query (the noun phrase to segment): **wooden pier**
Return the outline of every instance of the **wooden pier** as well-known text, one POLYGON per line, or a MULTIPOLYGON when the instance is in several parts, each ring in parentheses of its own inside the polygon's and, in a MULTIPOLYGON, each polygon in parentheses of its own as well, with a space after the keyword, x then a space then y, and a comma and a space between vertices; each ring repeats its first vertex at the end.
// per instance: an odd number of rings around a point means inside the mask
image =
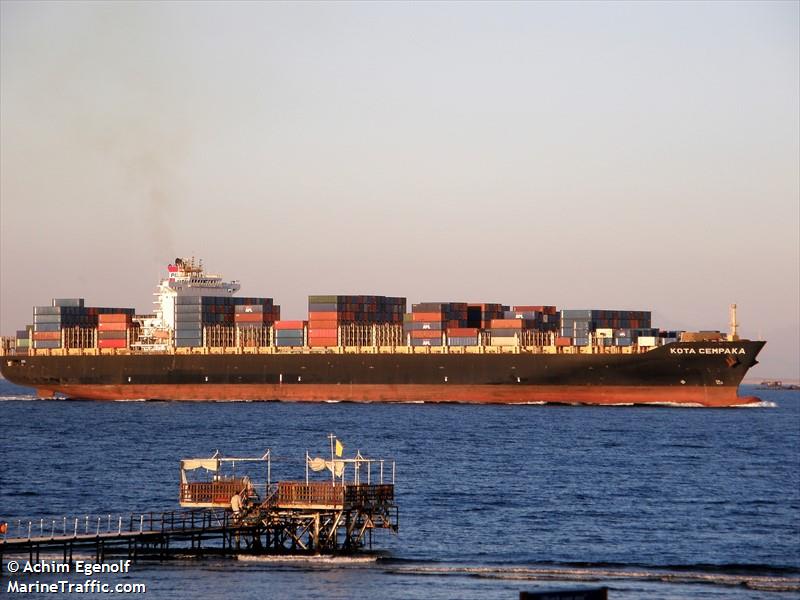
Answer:
POLYGON ((285 555, 300 554, 307 555, 349 553, 372 547, 372 533, 375 528, 398 532, 399 510, 394 503, 394 486, 390 484, 335 485, 327 483, 278 482, 271 497, 260 504, 243 508, 238 515, 229 510, 214 508, 192 509, 158 513, 131 514, 125 518, 106 516, 55 520, 15 521, 0 541, 0 563, 4 557, 23 555, 31 561, 40 561, 42 556, 60 557, 71 563, 75 552, 90 553, 99 563, 111 556, 125 556, 133 560, 147 558, 163 560, 178 555, 185 556, 259 554, 285 555))
POLYGON ((163 559, 178 555, 185 556, 259 554, 284 555, 293 554, 312 555, 353 553, 365 548, 372 549, 373 530, 399 531, 399 510, 395 502, 395 469, 392 461, 391 483, 384 483, 384 461, 364 458, 360 452, 352 459, 341 458, 342 444, 330 434, 331 460, 313 459, 306 453, 306 481, 271 481, 272 460, 270 450, 259 458, 223 457, 216 452, 211 458, 182 459, 178 499, 182 510, 133 514, 122 517, 102 516, 52 519, 18 520, 0 530, 0 564, 5 556, 27 556, 30 561, 39 561, 43 555, 71 562, 76 552, 91 553, 99 563, 109 556, 125 556, 135 561, 143 557, 163 559), (241 470, 255 464, 266 466, 264 483, 257 483, 241 470), (332 472, 330 481, 310 481, 310 470, 332 472), (372 483, 370 466, 378 466, 377 483, 372 483), (205 472, 207 480, 194 480, 194 472, 205 472), (345 477, 348 465, 352 473, 350 481, 345 477), (366 470, 366 483, 362 481, 361 470, 366 470))

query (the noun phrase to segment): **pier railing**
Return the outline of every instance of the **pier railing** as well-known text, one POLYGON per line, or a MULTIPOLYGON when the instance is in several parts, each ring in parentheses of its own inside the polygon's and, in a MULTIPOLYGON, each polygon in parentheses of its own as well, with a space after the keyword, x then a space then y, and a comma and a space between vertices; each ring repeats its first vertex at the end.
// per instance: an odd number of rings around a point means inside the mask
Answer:
POLYGON ((314 482, 310 483, 296 482, 279 482, 276 494, 273 501, 277 507, 298 507, 315 506, 340 507, 344 505, 344 488, 340 485, 335 486, 328 482, 314 482))
POLYGON ((360 484, 356 485, 345 485, 345 503, 349 506, 372 506, 384 504, 390 504, 394 502, 394 485, 388 484, 370 485, 372 484, 360 484))
POLYGON ((125 516, 111 515, 86 515, 79 517, 70 517, 30 519, 16 519, 9 523, 0 541, 42 539, 73 538, 124 535, 158 532, 194 531, 200 529, 213 529, 230 527, 234 519, 232 513, 225 511, 198 510, 134 513, 125 516))
POLYGON ((210 482, 190 482, 180 484, 179 502, 183 505, 187 504, 196 505, 208 504, 229 506, 233 496, 241 495, 251 489, 252 491, 253 486, 243 479, 235 479, 237 480, 210 482))
POLYGON ((386 505, 394 503, 394 485, 388 484, 357 484, 334 485, 328 482, 280 482, 277 486, 277 492, 273 497, 272 503, 279 507, 345 507, 386 505))

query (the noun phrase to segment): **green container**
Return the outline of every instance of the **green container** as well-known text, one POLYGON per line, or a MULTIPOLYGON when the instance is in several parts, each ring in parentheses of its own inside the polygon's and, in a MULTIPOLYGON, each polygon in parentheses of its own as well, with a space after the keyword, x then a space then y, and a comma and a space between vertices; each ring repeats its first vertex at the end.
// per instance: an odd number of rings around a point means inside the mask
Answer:
POLYGON ((339 297, 335 295, 309 295, 308 298, 308 302, 311 304, 333 303, 337 303, 339 297))

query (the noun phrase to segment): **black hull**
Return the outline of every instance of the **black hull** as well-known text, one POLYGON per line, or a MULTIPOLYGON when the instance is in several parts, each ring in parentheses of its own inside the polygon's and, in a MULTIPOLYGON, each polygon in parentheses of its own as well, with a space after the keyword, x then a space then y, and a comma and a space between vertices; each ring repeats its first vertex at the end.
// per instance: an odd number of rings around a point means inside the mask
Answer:
POLYGON ((736 390, 750 367, 754 365, 764 341, 675 343, 639 354, 540 354, 536 353, 434 354, 373 354, 363 353, 96 355, 3 357, 1 373, 12 382, 41 390, 43 394, 59 393, 72 397, 99 399, 149 398, 176 400, 343 400, 364 401, 547 402, 618 403, 675 402, 718 406, 738 404, 755 399, 737 397, 736 390))

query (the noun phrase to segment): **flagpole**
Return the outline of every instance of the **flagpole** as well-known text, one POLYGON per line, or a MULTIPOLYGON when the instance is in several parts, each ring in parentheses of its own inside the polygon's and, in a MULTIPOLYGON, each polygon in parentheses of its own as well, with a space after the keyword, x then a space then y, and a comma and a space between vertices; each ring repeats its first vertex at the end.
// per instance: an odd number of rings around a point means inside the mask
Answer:
POLYGON ((330 433, 329 435, 331 452, 331 459, 332 485, 335 486, 335 470, 334 447, 334 434, 330 433))

